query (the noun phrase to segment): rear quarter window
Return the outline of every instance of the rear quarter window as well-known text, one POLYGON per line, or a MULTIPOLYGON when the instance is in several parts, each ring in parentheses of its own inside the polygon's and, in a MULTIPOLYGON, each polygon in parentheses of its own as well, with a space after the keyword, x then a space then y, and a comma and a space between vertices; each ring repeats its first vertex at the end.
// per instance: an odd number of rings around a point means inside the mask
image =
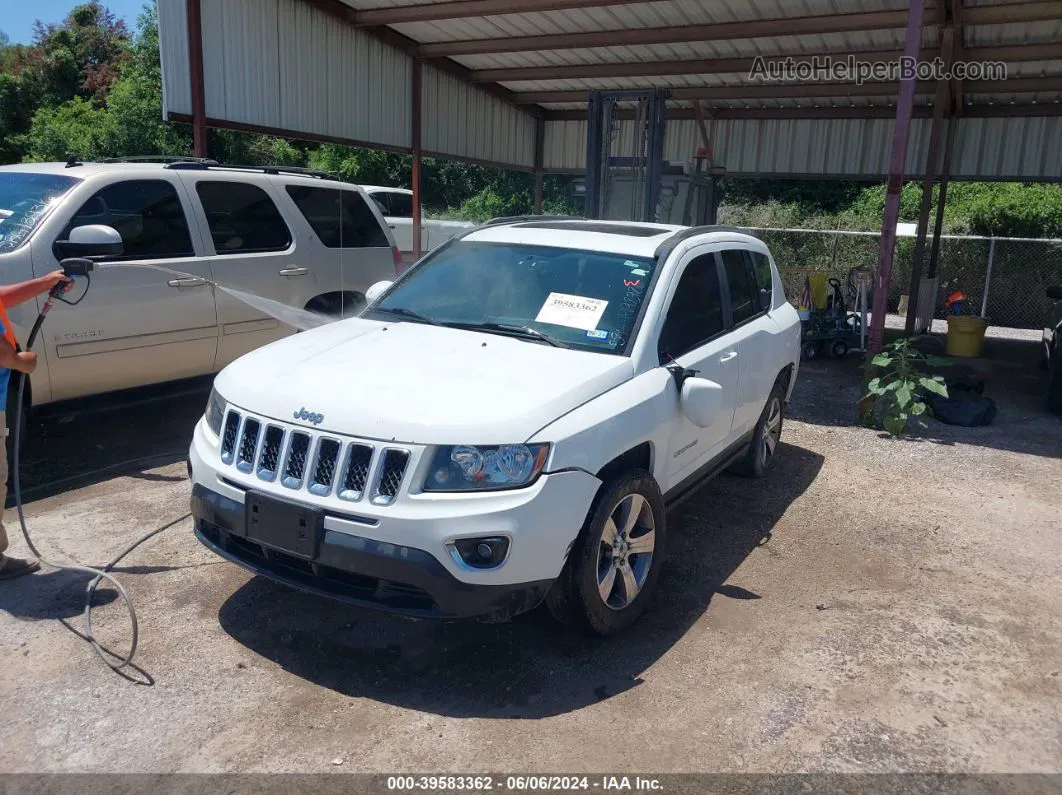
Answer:
POLYGON ((390 244, 381 225, 361 194, 355 191, 304 185, 286 185, 287 193, 319 239, 327 248, 390 248, 390 244))
POLYGON ((278 208, 268 194, 258 186, 248 183, 217 181, 198 181, 195 186, 204 210, 217 255, 282 251, 288 248, 292 241, 291 233, 278 208))

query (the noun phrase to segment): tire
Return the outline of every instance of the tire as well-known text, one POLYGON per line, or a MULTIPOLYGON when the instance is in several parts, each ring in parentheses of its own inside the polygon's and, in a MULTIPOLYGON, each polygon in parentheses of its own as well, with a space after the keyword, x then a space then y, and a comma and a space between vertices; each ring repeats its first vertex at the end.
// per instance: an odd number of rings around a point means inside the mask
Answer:
POLYGON ((1062 415, 1062 362, 1055 356, 1053 356, 1051 369, 1048 377, 1048 382, 1046 400, 1046 407, 1048 412, 1058 415, 1062 415))
POLYGON ((743 476, 759 478, 765 475, 773 462, 781 436, 785 409, 785 389, 781 383, 776 383, 769 397, 753 432, 753 436, 746 455, 732 466, 732 471, 743 476))
POLYGON ((365 307, 366 303, 364 297, 359 294, 355 294, 344 301, 339 295, 331 294, 330 295, 320 296, 310 301, 306 306, 306 310, 327 316, 338 320, 353 317, 365 307))
POLYGON ((803 344, 802 349, 802 355, 805 360, 812 360, 818 358, 823 346, 821 342, 817 341, 810 341, 803 344))
POLYGON ((560 576, 547 595, 546 604, 551 614, 562 623, 579 626, 602 637, 617 634, 635 622, 647 606, 658 583, 666 539, 666 519, 662 495, 652 474, 644 471, 633 471, 607 484, 588 517, 560 576), (634 594, 631 599, 628 586, 634 594))
POLYGON ((831 347, 831 353, 835 358, 842 359, 847 355, 849 348, 848 344, 843 340, 836 340, 831 347))

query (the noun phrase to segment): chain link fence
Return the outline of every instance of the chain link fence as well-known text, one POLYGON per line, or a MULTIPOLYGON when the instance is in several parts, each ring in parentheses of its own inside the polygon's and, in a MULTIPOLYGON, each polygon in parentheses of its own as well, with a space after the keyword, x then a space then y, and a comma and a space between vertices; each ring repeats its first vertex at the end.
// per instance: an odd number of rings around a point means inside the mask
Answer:
MULTIPOLYGON (((957 289, 969 296, 969 304, 975 312, 982 311, 992 326, 1025 329, 1041 329, 1052 308, 1052 300, 1044 294, 1047 287, 1062 284, 1062 240, 978 237, 944 235, 941 239, 936 273, 938 284, 934 318, 946 318, 945 299, 957 289)), ((800 302, 807 273, 815 271, 840 280, 851 309, 854 295, 850 274, 860 268, 876 273, 881 233, 790 229, 746 228, 748 232, 764 241, 774 256, 790 299, 796 305, 800 302)), ((888 303, 889 313, 897 313, 901 296, 909 293, 916 238, 903 236, 897 238, 888 303)), ((923 278, 928 273, 931 241, 927 238, 923 260, 923 278)))

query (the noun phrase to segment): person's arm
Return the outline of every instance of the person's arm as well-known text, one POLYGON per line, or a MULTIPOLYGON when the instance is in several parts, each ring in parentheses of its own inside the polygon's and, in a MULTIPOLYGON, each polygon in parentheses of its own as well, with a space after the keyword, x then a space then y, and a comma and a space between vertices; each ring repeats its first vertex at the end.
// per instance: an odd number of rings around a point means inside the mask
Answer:
POLYGON ((29 375, 35 370, 37 362, 37 354, 33 352, 17 352, 5 338, 0 337, 0 367, 21 372, 29 375))
POLYGON ((48 293, 56 284, 67 282, 66 290, 72 286, 72 282, 61 269, 46 275, 19 283, 11 285, 0 285, 0 301, 6 307, 13 307, 30 300, 43 293, 48 293))

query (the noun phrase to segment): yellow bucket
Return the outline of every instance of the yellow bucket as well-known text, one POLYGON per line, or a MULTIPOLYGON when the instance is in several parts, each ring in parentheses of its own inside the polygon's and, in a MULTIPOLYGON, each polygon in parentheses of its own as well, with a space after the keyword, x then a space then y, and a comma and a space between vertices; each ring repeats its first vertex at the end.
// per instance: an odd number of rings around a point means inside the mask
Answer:
POLYGON ((946 343, 946 351, 949 356, 976 358, 980 356, 981 350, 987 327, 987 320, 982 317, 952 315, 947 318, 948 328, 946 343))

